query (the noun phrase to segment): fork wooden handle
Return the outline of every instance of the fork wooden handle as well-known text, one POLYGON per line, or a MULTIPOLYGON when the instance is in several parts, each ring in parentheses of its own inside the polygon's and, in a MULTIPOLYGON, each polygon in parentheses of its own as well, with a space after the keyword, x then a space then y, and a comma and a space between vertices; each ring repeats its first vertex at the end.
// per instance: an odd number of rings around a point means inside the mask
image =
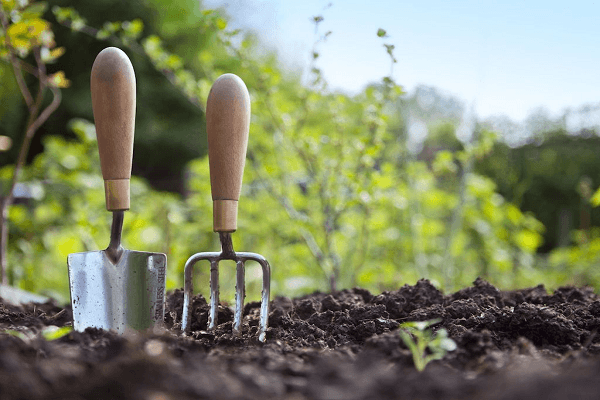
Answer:
POLYGON ((250 99, 247 88, 242 79, 233 74, 224 74, 215 81, 208 96, 206 111, 211 188, 213 203, 213 228, 215 232, 234 232, 237 228, 237 211, 240 194, 248 140, 250 120, 250 99))
POLYGON ((93 111, 96 129, 102 173, 105 185, 106 208, 111 211, 128 210, 130 206, 130 181, 132 164, 134 131, 136 104, 136 82, 133 67, 127 55, 121 49, 110 47, 101 51, 96 58, 93 65, 91 75, 91 90, 93 111))

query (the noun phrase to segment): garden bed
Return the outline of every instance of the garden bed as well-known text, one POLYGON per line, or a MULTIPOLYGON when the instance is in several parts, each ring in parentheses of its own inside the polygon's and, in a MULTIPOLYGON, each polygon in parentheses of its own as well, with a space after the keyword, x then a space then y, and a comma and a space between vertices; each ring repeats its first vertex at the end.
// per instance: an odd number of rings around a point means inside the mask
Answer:
POLYGON ((472 286, 445 296, 424 279, 415 285, 376 295, 362 289, 345 290, 333 295, 315 294, 293 299, 277 297, 272 300, 269 331, 265 345, 256 340, 259 310, 259 303, 246 304, 244 335, 238 339, 231 334, 232 311, 224 306, 220 308, 218 329, 214 334, 205 332, 209 305, 199 295, 193 301, 192 336, 184 337, 180 332, 183 293, 179 290, 167 294, 165 328, 161 334, 120 336, 99 330, 89 329, 83 333, 71 332, 55 340, 46 340, 41 333, 46 326, 68 326, 71 322, 71 311, 51 303, 20 306, 0 305, 0 397, 4 399, 196 399, 435 399, 596 399, 600 390, 600 298, 589 288, 562 287, 549 295, 543 286, 515 291, 501 291, 479 278, 472 286), (433 329, 445 328, 459 347, 439 361, 432 361, 422 373, 415 370, 411 354, 398 334, 398 323, 442 319, 433 329))

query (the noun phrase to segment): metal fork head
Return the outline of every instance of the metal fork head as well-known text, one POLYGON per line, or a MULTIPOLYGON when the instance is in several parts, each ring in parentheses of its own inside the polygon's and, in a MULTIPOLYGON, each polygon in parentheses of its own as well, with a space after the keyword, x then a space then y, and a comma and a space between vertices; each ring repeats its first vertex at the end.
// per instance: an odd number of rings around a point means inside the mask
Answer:
POLYGON ((266 333, 268 326, 269 303, 270 297, 270 266, 267 260, 259 254, 247 252, 234 252, 230 233, 221 233, 220 237, 222 248, 222 252, 204 252, 195 254, 188 259, 185 265, 184 276, 184 298, 182 322, 182 329, 185 333, 189 333, 191 329, 191 303, 193 295, 193 268, 198 261, 205 260, 210 261, 210 307, 207 330, 214 330, 218 322, 219 288, 219 274, 218 265, 221 260, 232 260, 236 262, 236 285, 235 308, 233 327, 233 334, 240 337, 242 324, 245 292, 245 262, 254 261, 261 265, 263 276, 263 284, 261 296, 259 339, 263 343, 266 339, 266 333))

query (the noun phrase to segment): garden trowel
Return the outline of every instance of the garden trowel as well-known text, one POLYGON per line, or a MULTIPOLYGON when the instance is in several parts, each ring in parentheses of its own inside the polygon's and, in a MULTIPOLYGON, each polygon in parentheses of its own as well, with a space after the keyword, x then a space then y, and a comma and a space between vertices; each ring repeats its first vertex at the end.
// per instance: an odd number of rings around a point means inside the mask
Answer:
POLYGON ((120 333, 130 329, 143 330, 153 327, 162 322, 164 314, 166 254, 126 250, 121 245, 121 238, 124 213, 130 206, 130 181, 132 161, 136 99, 136 83, 132 64, 124 52, 110 46, 99 53, 92 67, 91 78, 92 103, 105 191, 106 208, 113 213, 110 243, 106 250, 71 254, 67 257, 74 325, 75 330, 82 331, 89 327, 115 330, 120 333))

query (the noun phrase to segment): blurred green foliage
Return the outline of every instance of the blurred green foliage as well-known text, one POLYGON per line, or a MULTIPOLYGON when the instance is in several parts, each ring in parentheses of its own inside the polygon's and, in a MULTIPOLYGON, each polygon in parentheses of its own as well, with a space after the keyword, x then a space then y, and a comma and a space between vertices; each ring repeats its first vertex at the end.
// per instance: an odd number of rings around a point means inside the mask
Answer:
MULTIPOLYGON (((566 282, 575 285, 590 285, 596 288, 600 288, 600 272, 597 267, 600 262, 600 228, 587 226, 587 229, 578 229, 571 232, 571 244, 554 250, 544 259, 543 268, 548 274, 561 283, 566 282)), ((600 188, 592 195, 586 192, 585 188, 586 182, 583 180, 583 190, 580 189, 583 198, 582 207, 591 206, 597 208, 600 204, 600 188)))
MULTIPOLYGON (((45 149, 42 142, 47 135, 59 135, 74 138, 67 126, 71 119, 78 118, 93 120, 89 89, 90 68, 97 54, 104 48, 110 45, 121 47, 127 52, 133 63, 138 84, 136 127, 141 134, 137 135, 134 154, 134 174, 148 178, 157 189, 179 192, 185 191, 182 172, 189 161, 205 153, 203 112, 167 80, 162 70, 155 67, 139 43, 136 47, 135 40, 142 37, 149 38, 159 34, 167 45, 177 45, 186 60, 197 55, 199 50, 211 43, 212 29, 204 29, 197 1, 179 1, 173 6, 156 1, 134 1, 104 0, 82 3, 76 0, 48 0, 43 18, 50 23, 56 43, 66 50, 66 54, 47 68, 50 72, 63 71, 73 84, 63 91, 63 99, 59 109, 39 131, 32 144, 30 160, 45 149), (76 7, 73 12, 69 14, 69 7, 76 7), (62 7, 63 12, 57 12, 57 7, 62 7), (89 30, 90 25, 96 27, 93 31, 89 30), (156 147, 164 150, 156 153, 156 147), (178 24, 172 22, 179 19, 178 24)), ((0 134, 13 138, 13 143, 19 143, 18 135, 23 131, 26 108, 13 89, 1 94, 8 100, 2 103, 0 134)), ((0 81, 4 89, 5 83, 16 88, 11 69, 0 62, 0 81)), ((15 162, 19 146, 14 146, 10 151, 0 154, 0 165, 15 162)))
MULTIPOLYGON (((69 127, 70 135, 45 135, 43 149, 23 173, 36 198, 31 204, 14 206, 11 211, 12 234, 9 250, 12 282, 24 288, 68 300, 67 253, 102 249, 108 244, 110 215, 106 212, 89 97, 89 69, 97 52, 108 44, 121 46, 131 55, 138 77, 138 108, 135 158, 144 175, 172 177, 173 164, 186 164, 187 185, 183 195, 156 191, 143 178, 132 178, 132 208, 125 218, 123 241, 127 248, 145 251, 164 251, 168 257, 168 290, 182 286, 184 261, 195 252, 219 249, 218 238, 212 232, 212 206, 207 158, 201 156, 205 147, 203 109, 211 84, 222 73, 235 72, 247 83, 252 99, 252 121, 242 196, 240 200, 238 231, 233 236, 235 250, 263 253, 273 267, 273 292, 288 295, 360 285, 371 290, 386 290, 427 277, 447 291, 467 285, 480 275, 503 287, 544 282, 545 271, 537 267, 535 254, 543 239, 544 226, 530 213, 525 213, 498 193, 497 183, 472 169, 475 163, 490 156, 496 142, 496 134, 475 125, 470 143, 458 142, 451 125, 441 124, 428 143, 442 140, 451 145, 433 152, 430 159, 418 159, 407 150, 406 129, 396 107, 403 90, 388 76, 354 97, 328 91, 314 58, 310 84, 303 84, 299 76, 282 71, 275 55, 265 55, 252 36, 227 29, 227 16, 217 11, 197 9, 197 1, 178 2, 176 7, 167 7, 159 0, 138 1, 133 5, 107 1, 65 8, 70 2, 53 0, 57 35, 68 43, 64 60, 77 60, 79 70, 63 68, 74 87, 71 109, 69 127), (106 4, 127 9, 117 21, 107 17, 106 4), (83 43, 89 44, 85 52, 72 50, 83 43), (171 151, 186 148, 180 155, 171 151)), ((257 270, 250 268, 247 277, 248 293, 259 293, 261 281, 257 270)), ((234 291, 233 275, 222 274, 221 289, 226 300, 234 291)), ((207 268, 199 268, 196 287, 206 295, 208 284, 207 268)), ((395 62, 394 47, 384 43, 391 65, 395 62)), ((0 170, 0 179, 6 180, 12 166, 0 170)))
MULTIPOLYGON (((240 210, 239 232, 233 235, 235 249, 262 252, 273 265, 274 291, 278 293, 300 293, 315 289, 327 290, 338 257, 337 288, 358 285, 378 290, 389 289, 424 276, 442 282, 448 261, 457 266, 452 279, 453 285, 464 285, 480 274, 507 285, 532 265, 533 254, 540 241, 540 224, 494 193, 494 184, 488 179, 472 174, 467 181, 467 193, 463 208, 463 226, 450 241, 450 218, 457 205, 457 194, 440 186, 444 176, 453 174, 452 154, 440 153, 436 160, 436 172, 430 170, 424 162, 411 161, 400 171, 384 162, 378 171, 372 168, 368 177, 352 175, 356 160, 346 159, 349 168, 340 165, 339 180, 316 174, 311 181, 301 168, 298 154, 283 153, 287 163, 281 168, 264 150, 256 153, 261 131, 253 130, 253 159, 260 154, 264 161, 258 165, 251 157, 245 175, 240 210), (448 242, 453 248, 449 255, 444 250, 448 242), (335 196, 328 185, 343 192, 335 196), (295 172, 299 178, 293 182, 279 179, 291 179, 295 172), (282 178, 274 174, 290 174, 282 178)), ((12 237, 9 255, 13 282, 28 290, 41 291, 64 300, 68 294, 65 263, 68 253, 102 249, 108 243, 110 215, 105 211, 101 178, 93 125, 83 120, 73 120, 70 127, 79 139, 70 142, 60 137, 46 137, 46 148, 23 173, 37 199, 33 206, 17 205, 11 208, 12 237)), ((163 251, 169 255, 168 288, 181 287, 185 260, 196 251, 218 249, 218 238, 211 233, 212 223, 208 163, 205 157, 190 164, 190 196, 184 199, 177 195, 153 191, 142 179, 132 179, 132 208, 124 222, 124 243, 128 248, 146 251, 163 251)), ((259 291, 260 275, 249 274, 249 290, 259 291)), ((198 271, 198 287, 207 287, 207 271, 198 271)), ((234 288, 225 281, 221 285, 227 298, 234 288)), ((4 167, 0 176, 7 177, 11 167, 4 167)), ((323 154, 322 147, 315 152, 323 154)))
POLYGON ((600 210, 589 210, 589 198, 582 198, 581 185, 592 185, 588 190, 600 186, 600 163, 597 155, 600 150, 600 138, 593 132, 584 131, 577 135, 569 134, 563 129, 545 132, 543 141, 536 143, 529 143, 516 148, 498 142, 489 156, 477 163, 476 171, 493 179, 498 184, 498 192, 521 209, 532 212, 548 228, 544 234, 544 243, 540 250, 545 253, 562 246, 577 244, 571 237, 570 232, 575 229, 586 229, 592 226, 600 226, 600 210))

